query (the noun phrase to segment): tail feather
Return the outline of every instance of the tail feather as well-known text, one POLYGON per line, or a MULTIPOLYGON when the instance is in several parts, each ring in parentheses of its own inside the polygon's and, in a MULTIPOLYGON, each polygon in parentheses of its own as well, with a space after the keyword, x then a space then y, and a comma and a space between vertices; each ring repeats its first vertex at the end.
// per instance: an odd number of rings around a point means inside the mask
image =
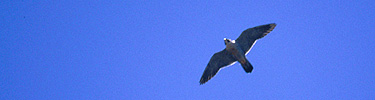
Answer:
POLYGON ((241 65, 245 71, 247 73, 251 73, 253 69, 253 67, 247 59, 246 58, 246 62, 245 63, 241 63, 241 65))

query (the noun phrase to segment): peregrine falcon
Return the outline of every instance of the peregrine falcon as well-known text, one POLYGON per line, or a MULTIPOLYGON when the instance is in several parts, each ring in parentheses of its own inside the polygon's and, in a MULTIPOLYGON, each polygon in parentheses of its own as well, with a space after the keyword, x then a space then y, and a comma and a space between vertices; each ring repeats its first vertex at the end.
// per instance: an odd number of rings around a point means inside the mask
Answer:
POLYGON ((224 38, 224 42, 226 46, 227 47, 223 50, 214 54, 211 58, 207 66, 204 71, 202 76, 200 80, 200 85, 204 84, 214 76, 215 76, 218 71, 226 66, 234 64, 237 60, 241 65, 246 73, 251 73, 253 69, 253 67, 248 60, 247 60, 245 55, 249 52, 258 39, 262 38, 274 29, 276 25, 275 23, 271 23, 271 24, 262 25, 247 29, 241 33, 241 35, 235 40, 224 38))

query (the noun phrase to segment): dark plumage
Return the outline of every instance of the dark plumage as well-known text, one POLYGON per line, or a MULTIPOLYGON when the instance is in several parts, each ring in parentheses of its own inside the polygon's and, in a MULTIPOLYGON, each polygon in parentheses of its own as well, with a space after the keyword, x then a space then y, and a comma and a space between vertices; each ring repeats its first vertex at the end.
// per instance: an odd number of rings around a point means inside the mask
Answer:
POLYGON ((249 61, 247 60, 245 55, 249 52, 257 40, 265 36, 275 28, 276 24, 272 23, 270 24, 262 25, 247 29, 241 33, 241 35, 234 41, 229 40, 231 39, 224 39, 225 44, 227 48, 223 50, 214 54, 211 58, 207 66, 204 71, 202 76, 200 80, 201 85, 205 83, 209 80, 214 76, 215 76, 220 69, 226 66, 233 64, 237 61, 239 61, 240 62, 242 67, 244 68, 245 72, 250 73, 252 72, 253 68, 249 61))

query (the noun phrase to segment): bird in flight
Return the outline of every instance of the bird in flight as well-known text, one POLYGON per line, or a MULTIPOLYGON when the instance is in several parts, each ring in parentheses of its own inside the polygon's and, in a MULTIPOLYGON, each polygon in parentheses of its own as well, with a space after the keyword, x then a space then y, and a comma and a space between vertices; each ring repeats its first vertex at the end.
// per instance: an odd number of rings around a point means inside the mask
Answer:
POLYGON ((271 24, 262 25, 247 29, 241 33, 241 35, 235 40, 224 38, 224 42, 226 46, 227 47, 223 50, 214 54, 211 58, 207 66, 204 71, 202 76, 200 80, 200 85, 204 84, 205 83, 217 74, 218 71, 226 66, 234 64, 237 60, 241 65, 246 73, 251 73, 253 69, 253 67, 247 59, 245 55, 249 52, 258 39, 262 38, 274 29, 276 25, 275 23, 271 23, 271 24))

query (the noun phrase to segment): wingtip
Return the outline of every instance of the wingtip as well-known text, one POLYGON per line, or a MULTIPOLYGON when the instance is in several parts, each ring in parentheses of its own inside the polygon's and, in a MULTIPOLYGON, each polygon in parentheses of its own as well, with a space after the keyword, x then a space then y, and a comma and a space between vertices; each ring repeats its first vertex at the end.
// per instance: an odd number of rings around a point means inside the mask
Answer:
POLYGON ((275 23, 271 23, 270 26, 274 28, 277 24, 275 23))
POLYGON ((199 81, 200 85, 202 85, 206 83, 201 81, 200 82, 199 81))
POLYGON ((202 77, 199 82, 201 84, 199 85, 203 85, 205 82, 208 82, 204 80, 203 77, 202 77))
POLYGON ((270 29, 276 28, 274 27, 278 24, 274 23, 269 23, 271 24, 267 24, 272 28, 270 29))
POLYGON ((265 31, 267 32, 264 32, 262 36, 259 38, 257 39, 259 39, 265 36, 272 31, 273 31, 273 30, 276 26, 276 24, 275 23, 272 23, 268 24, 260 26, 259 27, 269 26, 269 28, 265 31))
POLYGON ((270 28, 271 30, 275 28, 277 24, 275 23, 271 23, 266 25, 268 25, 272 28, 270 28))
POLYGON ((199 80, 200 85, 202 85, 206 83, 209 79, 206 79, 206 80, 202 77, 200 81, 199 80))

